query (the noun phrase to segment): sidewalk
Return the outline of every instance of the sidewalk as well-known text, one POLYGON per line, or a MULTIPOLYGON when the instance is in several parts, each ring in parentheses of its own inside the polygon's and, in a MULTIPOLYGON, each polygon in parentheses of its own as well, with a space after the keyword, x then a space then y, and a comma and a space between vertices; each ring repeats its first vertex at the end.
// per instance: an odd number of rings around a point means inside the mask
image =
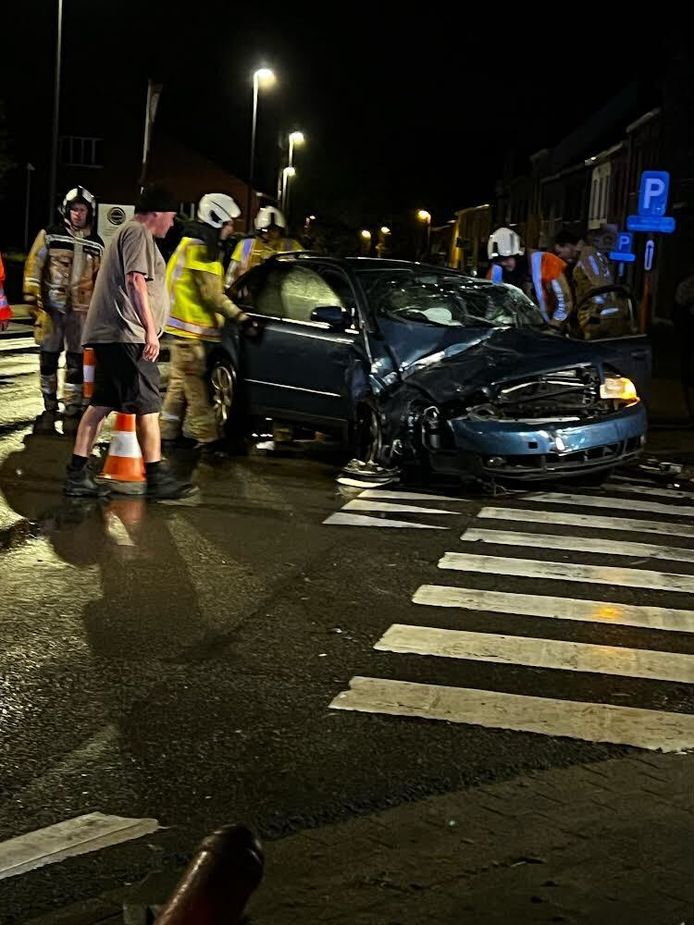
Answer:
MULTIPOLYGON (((266 843, 266 876, 249 906, 251 925, 527 925, 558 922, 578 925, 692 925, 694 917, 694 757, 634 752, 633 756, 537 773, 422 801, 266 843)), ((27 925, 89 925, 99 922, 145 925, 148 906, 154 907, 162 901, 177 878, 172 874, 154 876, 139 887, 94 902, 91 914, 85 904, 27 925), (126 902, 125 919, 120 918, 119 903, 126 902)))

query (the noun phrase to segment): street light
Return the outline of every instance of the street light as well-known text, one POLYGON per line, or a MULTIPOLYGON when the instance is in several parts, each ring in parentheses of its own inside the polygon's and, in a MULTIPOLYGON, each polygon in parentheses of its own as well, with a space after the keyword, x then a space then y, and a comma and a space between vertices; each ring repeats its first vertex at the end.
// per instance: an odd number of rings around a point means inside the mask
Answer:
POLYGON ((390 228, 384 225, 385 226, 381 226, 380 231, 382 235, 386 236, 391 234, 391 232, 390 228))
POLYGON ((293 159, 295 146, 299 147, 305 145, 305 135, 300 131, 292 131, 288 137, 289 143, 288 162, 288 166, 293 166, 293 159))
POLYGON ((296 176, 296 169, 292 166, 286 166, 282 172, 282 184, 281 197, 282 209, 287 223, 289 222, 287 210, 289 187, 289 181, 296 176))
POLYGON ((370 241, 371 239, 371 232, 368 230, 364 229, 360 231, 360 235, 363 241, 370 241))
POLYGON ((53 223, 56 195, 56 186, 58 151, 59 125, 60 89, 62 54, 62 36, 63 0, 58 0, 57 34, 54 85, 54 99, 51 156, 49 191, 49 223, 53 223))
POLYGON ((251 213, 252 190, 254 179, 255 145, 256 141, 257 117, 259 91, 260 87, 267 88, 272 86, 276 80, 274 72, 267 68, 259 68, 253 74, 252 115, 249 172, 246 205, 246 231, 249 232, 251 227, 251 213))
POLYGON ((428 256, 430 251, 431 222, 432 218, 431 214, 427 210, 421 209, 417 213, 417 219, 426 225, 426 250, 424 256, 428 256))

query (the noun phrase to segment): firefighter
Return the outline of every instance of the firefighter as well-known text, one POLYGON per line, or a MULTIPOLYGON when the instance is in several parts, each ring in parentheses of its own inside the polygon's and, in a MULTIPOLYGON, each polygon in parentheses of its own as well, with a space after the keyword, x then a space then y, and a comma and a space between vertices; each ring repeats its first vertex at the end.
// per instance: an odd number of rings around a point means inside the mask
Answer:
POLYGON ((260 207, 255 220, 256 236, 243 239, 237 245, 233 253, 227 274, 227 285, 231 285, 239 276, 261 263, 268 258, 278 253, 304 250, 300 243, 286 235, 286 221, 282 213, 275 206, 260 207))
POLYGON ((62 222, 39 231, 27 259, 24 272, 24 299, 32 307, 35 323, 35 337, 40 347, 40 386, 44 403, 46 423, 52 423, 59 411, 57 391, 58 380, 57 373, 61 351, 66 351, 66 374, 62 397, 65 417, 78 417, 83 410, 82 387, 82 332, 104 250, 103 242, 94 229, 96 201, 88 190, 80 186, 70 190, 65 196, 61 208, 62 222))
POLYGON ((170 375, 165 402, 161 414, 162 440, 171 447, 184 436, 194 438, 204 457, 212 458, 221 452, 221 434, 210 400, 207 379, 207 362, 210 346, 220 341, 223 319, 231 319, 239 325, 245 335, 253 337, 259 333, 259 326, 225 295, 222 259, 222 244, 234 231, 234 220, 241 212, 231 196, 221 193, 207 193, 199 201, 196 221, 190 225, 169 261, 167 268, 167 286, 171 303, 170 314, 165 331, 168 336, 171 356, 170 375))
POLYGON ((573 309, 572 295, 565 273, 567 263, 555 254, 539 250, 526 250, 522 247, 520 236, 512 229, 503 226, 491 234, 488 241, 488 256, 490 263, 488 278, 495 282, 508 283, 522 289, 537 305, 546 321, 556 328, 564 330, 573 309))

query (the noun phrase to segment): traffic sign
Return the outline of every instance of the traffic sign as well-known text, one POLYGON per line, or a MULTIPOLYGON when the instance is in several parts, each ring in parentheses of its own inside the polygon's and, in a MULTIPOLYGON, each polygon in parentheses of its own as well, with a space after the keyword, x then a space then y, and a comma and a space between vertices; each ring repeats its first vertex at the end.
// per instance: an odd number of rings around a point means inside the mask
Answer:
POLYGON ((646 242, 644 257, 644 269, 648 271, 652 270, 655 250, 655 244, 654 240, 650 239, 646 242))
POLYGON ((635 261, 636 257, 632 250, 633 242, 633 234, 627 232, 621 231, 617 234, 616 243, 616 249, 609 253, 609 258, 614 261, 625 263, 631 263, 635 261))
POLYGON ((642 172, 641 176, 638 203, 638 214, 627 216, 627 230, 634 232, 649 232, 672 233, 675 229, 675 219, 666 215, 670 181, 669 172, 648 170, 642 172))

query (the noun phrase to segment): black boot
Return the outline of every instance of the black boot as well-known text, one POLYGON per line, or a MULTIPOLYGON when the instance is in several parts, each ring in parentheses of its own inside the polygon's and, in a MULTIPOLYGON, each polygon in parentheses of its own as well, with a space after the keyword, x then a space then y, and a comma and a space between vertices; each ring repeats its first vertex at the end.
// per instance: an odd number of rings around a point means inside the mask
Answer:
POLYGON ((189 497, 198 491, 191 483, 179 481, 164 462, 147 465, 147 497, 151 500, 174 500, 189 497))
POLYGON ((67 467, 67 475, 63 491, 65 495, 72 497, 105 497, 109 494, 111 490, 109 486, 97 483, 89 467, 85 465, 79 468, 67 467))

